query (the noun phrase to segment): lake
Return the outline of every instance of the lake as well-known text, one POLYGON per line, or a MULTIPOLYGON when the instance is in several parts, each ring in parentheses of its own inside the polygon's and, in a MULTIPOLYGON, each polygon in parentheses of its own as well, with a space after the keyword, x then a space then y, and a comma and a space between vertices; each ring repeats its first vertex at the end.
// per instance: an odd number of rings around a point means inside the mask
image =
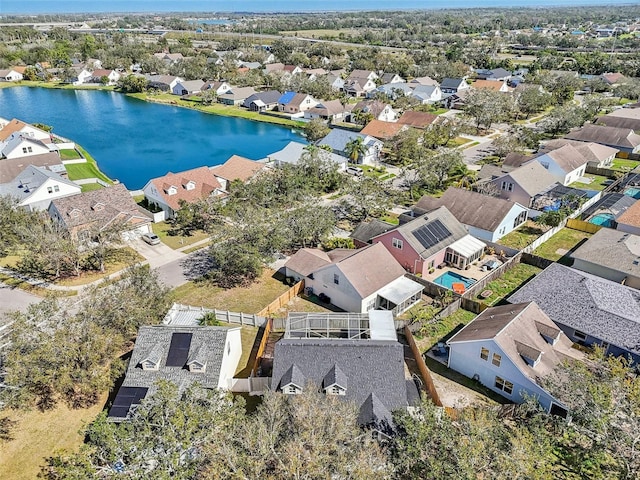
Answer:
POLYGON ((175 106, 155 104, 132 98, 116 92, 88 90, 62 90, 24 87, 0 88, 0 117, 20 119, 29 123, 41 123, 53 126, 53 132, 81 144, 96 160, 101 170, 111 178, 120 180, 131 190, 142 188, 150 178, 161 176, 169 171, 177 172, 205 165, 210 166, 222 164, 234 153, 257 161, 282 148, 293 139, 305 143, 304 139, 289 128, 243 119, 213 115, 175 106))

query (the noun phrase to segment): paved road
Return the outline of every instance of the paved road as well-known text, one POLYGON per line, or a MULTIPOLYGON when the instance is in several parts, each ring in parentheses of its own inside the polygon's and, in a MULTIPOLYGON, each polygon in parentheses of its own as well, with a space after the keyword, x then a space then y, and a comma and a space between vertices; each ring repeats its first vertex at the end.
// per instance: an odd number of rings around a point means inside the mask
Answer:
POLYGON ((41 298, 26 292, 17 288, 12 288, 0 282, 0 326, 3 322, 4 313, 5 314, 16 310, 25 311, 29 305, 39 302, 41 298))

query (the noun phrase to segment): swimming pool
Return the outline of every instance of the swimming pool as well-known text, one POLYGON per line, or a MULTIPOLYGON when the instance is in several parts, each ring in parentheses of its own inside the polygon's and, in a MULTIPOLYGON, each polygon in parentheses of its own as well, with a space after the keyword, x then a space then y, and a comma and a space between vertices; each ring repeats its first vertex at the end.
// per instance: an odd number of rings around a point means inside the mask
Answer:
POLYGON ((447 288, 452 289, 452 283, 463 283, 466 289, 475 283, 476 283, 476 280, 462 276, 454 272, 448 271, 433 280, 435 284, 441 285, 447 288))
POLYGON ((638 188, 630 187, 626 189, 625 188, 624 194, 628 196, 630 196, 636 199, 640 199, 640 189, 638 188))
POLYGON ((615 218, 612 214, 606 213, 601 213, 592 217, 589 221, 589 223, 606 227, 612 227, 614 222, 615 218))

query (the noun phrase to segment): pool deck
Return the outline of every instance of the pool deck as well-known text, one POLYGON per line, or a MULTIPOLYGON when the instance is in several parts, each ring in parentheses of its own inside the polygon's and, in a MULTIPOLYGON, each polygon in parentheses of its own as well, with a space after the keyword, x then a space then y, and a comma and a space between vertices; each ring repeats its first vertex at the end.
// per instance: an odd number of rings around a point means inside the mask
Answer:
POLYGON ((483 259, 478 261, 474 264, 472 264, 468 270, 461 270, 457 268, 447 266, 441 269, 437 268, 435 270, 432 274, 426 274, 423 278, 431 282, 445 273, 450 272, 469 278, 476 280, 476 281, 481 279, 488 275, 491 271, 482 271, 481 266, 486 262, 490 260, 499 260, 498 255, 486 255, 483 259))

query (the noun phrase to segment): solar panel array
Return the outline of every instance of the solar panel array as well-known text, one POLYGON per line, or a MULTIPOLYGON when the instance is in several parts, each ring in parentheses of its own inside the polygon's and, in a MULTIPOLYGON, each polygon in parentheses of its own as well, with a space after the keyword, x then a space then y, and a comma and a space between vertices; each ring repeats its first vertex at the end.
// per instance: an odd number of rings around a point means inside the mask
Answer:
POLYGON ((147 395, 148 388, 144 387, 121 387, 118 392, 111 408, 108 414, 109 417, 124 418, 129 414, 130 406, 140 404, 141 400, 147 395))
POLYGON ((439 243, 453 234, 446 228, 440 220, 437 219, 416 229, 411 232, 424 248, 428 249, 439 243))
POLYGON ((184 367, 188 359, 188 357, 192 339, 192 333, 173 333, 167 357, 166 366, 171 367, 184 367))

